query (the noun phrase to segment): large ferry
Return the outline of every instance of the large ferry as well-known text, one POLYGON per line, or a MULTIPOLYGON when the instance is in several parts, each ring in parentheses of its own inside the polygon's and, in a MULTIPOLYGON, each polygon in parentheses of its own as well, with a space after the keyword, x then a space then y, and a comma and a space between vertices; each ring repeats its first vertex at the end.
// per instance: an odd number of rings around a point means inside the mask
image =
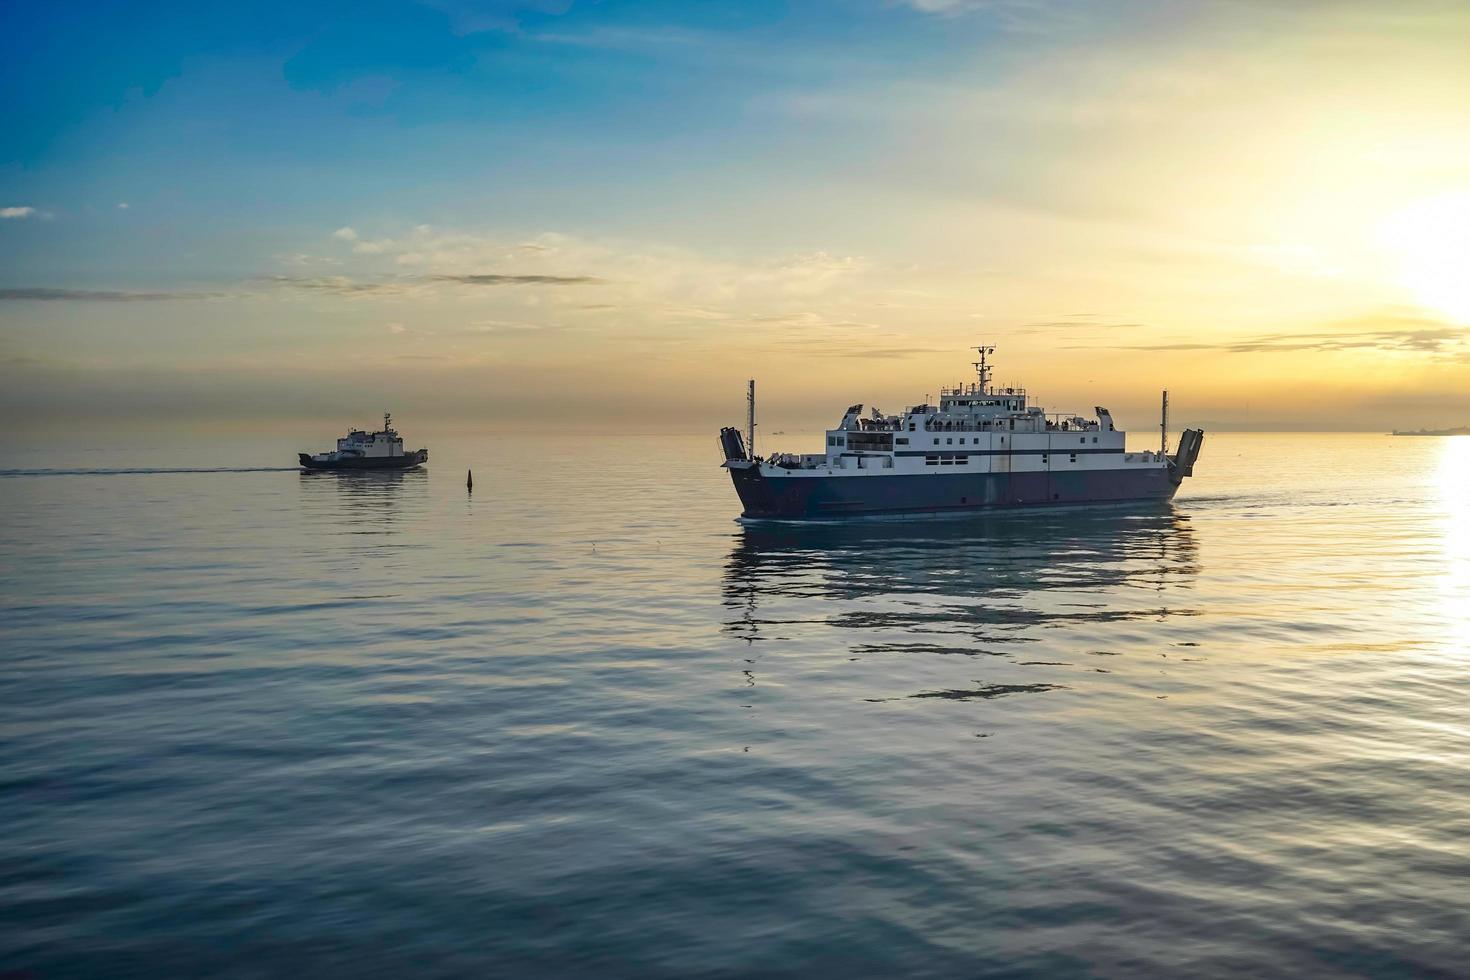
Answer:
POLYGON ((744 519, 821 520, 855 516, 952 512, 1009 507, 1090 504, 1170 499, 1192 470, 1203 443, 1203 430, 1185 429, 1174 454, 1167 451, 1168 393, 1164 392, 1159 451, 1126 451, 1125 436, 1105 408, 1097 407, 1093 418, 1051 413, 1029 404, 1026 389, 991 384, 993 346, 978 347, 977 381, 941 389, 938 405, 920 404, 894 416, 872 409, 865 417, 862 404, 847 408, 838 427, 827 431, 825 453, 755 455, 755 382, 749 382, 746 436, 733 426, 720 430, 724 460, 742 504, 744 519))
POLYGON ((351 430, 345 437, 338 439, 334 451, 315 454, 298 453, 299 465, 309 470, 407 469, 419 466, 428 460, 427 448, 405 452, 401 436, 393 429, 391 414, 385 412, 382 430, 372 433, 356 429, 351 430))

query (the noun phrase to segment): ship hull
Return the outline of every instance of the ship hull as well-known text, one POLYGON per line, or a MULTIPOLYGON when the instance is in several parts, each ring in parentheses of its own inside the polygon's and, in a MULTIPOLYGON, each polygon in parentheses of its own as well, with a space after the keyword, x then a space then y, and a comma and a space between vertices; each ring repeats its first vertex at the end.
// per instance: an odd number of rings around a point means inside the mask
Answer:
POLYGON ((298 454, 300 466, 308 470, 337 470, 341 471, 384 470, 400 470, 416 468, 424 463, 427 457, 426 453, 416 452, 397 457, 358 457, 327 461, 314 460, 307 454, 298 454))
POLYGON ((1065 473, 912 474, 869 476, 767 476, 754 466, 729 468, 744 509, 742 518, 773 520, 828 520, 862 516, 931 514, 1013 508, 1114 503, 1171 499, 1179 487, 1168 469, 1099 470, 1065 473))

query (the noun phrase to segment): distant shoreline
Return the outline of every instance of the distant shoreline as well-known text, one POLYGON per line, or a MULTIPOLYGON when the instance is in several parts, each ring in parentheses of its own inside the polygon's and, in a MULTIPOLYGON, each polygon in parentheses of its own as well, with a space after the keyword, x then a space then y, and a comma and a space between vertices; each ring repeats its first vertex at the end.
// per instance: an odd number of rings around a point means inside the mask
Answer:
POLYGON ((1415 431, 1403 431, 1395 430, 1389 435, 1398 436, 1459 436, 1470 435, 1470 425, 1450 429, 1432 430, 1423 429, 1415 431))

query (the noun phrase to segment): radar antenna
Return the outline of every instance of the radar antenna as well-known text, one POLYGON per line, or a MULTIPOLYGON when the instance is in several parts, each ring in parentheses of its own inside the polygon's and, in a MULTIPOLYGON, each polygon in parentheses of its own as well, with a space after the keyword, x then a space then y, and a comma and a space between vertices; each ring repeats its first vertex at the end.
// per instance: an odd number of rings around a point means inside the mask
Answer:
POLYGON ((979 361, 973 363, 978 375, 981 394, 988 394, 992 368, 987 361, 987 356, 995 352, 995 346, 983 345, 974 348, 980 355, 979 361))
POLYGON ((385 411, 384 416, 384 432, 391 432, 392 428, 391 413, 385 411))

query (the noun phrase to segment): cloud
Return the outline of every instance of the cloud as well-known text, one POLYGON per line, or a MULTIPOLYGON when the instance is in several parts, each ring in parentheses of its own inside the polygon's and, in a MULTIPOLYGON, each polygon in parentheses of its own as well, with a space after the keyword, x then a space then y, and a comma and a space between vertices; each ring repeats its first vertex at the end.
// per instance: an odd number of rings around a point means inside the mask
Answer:
POLYGON ((264 276, 260 281, 286 287, 316 292, 346 295, 371 294, 396 295, 422 289, 437 283, 474 286, 533 285, 559 286, 597 284, 605 281, 596 277, 583 275, 573 276, 531 274, 437 274, 427 276, 405 275, 383 280, 359 280, 344 276, 320 276, 316 277, 281 275, 264 276))
POLYGON ((307 253, 284 253, 273 256, 277 261, 284 265, 295 267, 305 267, 317 265, 341 265, 340 260, 334 258, 314 255, 307 253))
POLYGON ((344 276, 303 277, 297 276, 275 275, 264 277, 262 281, 281 286, 316 292, 350 295, 374 293, 385 294, 397 294, 405 292, 411 284, 406 282, 390 281, 375 282, 354 280, 344 276))
POLYGON ((1025 322, 1014 331, 1019 334, 1031 334, 1052 331, 1084 331, 1089 334, 1105 331, 1116 331, 1146 329, 1146 324, 1135 322, 1104 322, 1095 314, 1069 314, 1059 319, 1025 322))
POLYGON ((536 323, 521 321, 482 320, 471 324, 463 329, 460 333, 477 334, 520 334, 552 332, 566 329, 558 325, 536 323))
POLYGON ((72 301, 95 302, 132 302, 211 299, 223 295, 218 293, 184 292, 153 292, 51 288, 39 287, 0 288, 0 301, 72 301))
POLYGON ((904 5, 922 13, 945 15, 952 15, 986 9, 998 6, 993 0, 902 0, 904 5))
MULTIPOLYGON (((1268 334, 1231 341, 1209 342, 1182 342, 1140 345, 1102 345, 1102 349, 1129 350, 1158 352, 1181 351, 1215 351, 1231 353, 1271 353, 1284 352, 1372 350, 1437 354, 1464 352, 1470 343, 1470 330, 1449 326, 1437 320, 1387 313, 1382 317, 1368 316, 1329 324, 1337 329, 1310 332, 1268 334)), ((1074 345, 1064 349, 1100 349, 1091 345, 1074 345)))
POLYGON ((600 284, 607 281, 596 277, 583 275, 573 276, 526 274, 520 275, 504 274, 468 274, 464 275, 436 275, 429 277, 436 281, 458 283, 468 285, 485 285, 489 286, 508 285, 569 285, 600 284))
POLYGON ((940 17, 958 17, 975 14, 988 16, 1001 26, 1011 30, 1032 32, 1038 29, 1052 29, 1079 25, 1084 19, 1075 3, 1069 4, 1056 0, 899 0, 900 4, 920 13, 940 17))
POLYGON ((125 201, 121 202, 118 202, 116 206, 118 210, 126 210, 130 209, 130 204, 125 201))
POLYGON ((22 219, 40 216, 40 213, 34 207, 26 206, 12 206, 0 208, 0 219, 22 219))
POLYGON ((344 241, 352 242, 358 240, 358 233, 351 227, 342 227, 333 232, 331 237, 344 241))

